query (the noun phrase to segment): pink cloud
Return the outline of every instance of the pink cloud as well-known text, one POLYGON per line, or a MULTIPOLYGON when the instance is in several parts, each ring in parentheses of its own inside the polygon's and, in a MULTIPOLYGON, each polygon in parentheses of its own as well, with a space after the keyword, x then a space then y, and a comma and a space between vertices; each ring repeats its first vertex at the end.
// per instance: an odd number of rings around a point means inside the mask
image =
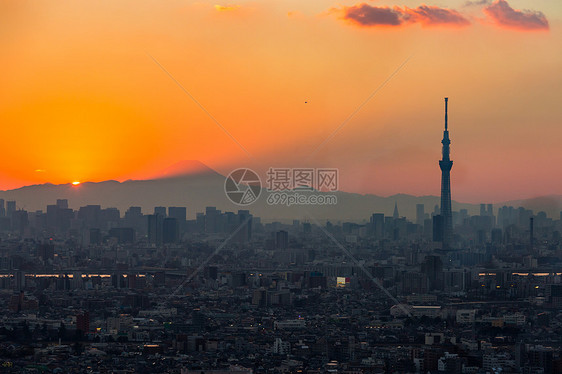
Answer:
POLYGON ((343 12, 343 19, 362 27, 385 26, 400 26, 406 23, 418 23, 428 26, 466 26, 471 22, 457 11, 433 6, 422 5, 415 8, 385 7, 372 6, 364 3, 342 8, 338 11, 343 12))
POLYGON ((549 25, 548 21, 542 12, 526 10, 518 10, 511 8, 507 1, 503 0, 496 0, 494 3, 484 8, 484 13, 499 26, 519 30, 549 30, 549 25))
POLYGON ((404 12, 405 17, 412 22, 418 22, 424 25, 444 25, 465 26, 470 24, 470 21, 458 12, 454 10, 447 9, 434 6, 421 5, 416 8, 409 8, 405 7, 404 12))
POLYGON ((350 7, 346 7, 343 9, 344 13, 344 19, 348 20, 360 26, 398 26, 402 24, 401 13, 388 7, 379 7, 373 6, 363 3, 364 4, 355 5, 350 7))

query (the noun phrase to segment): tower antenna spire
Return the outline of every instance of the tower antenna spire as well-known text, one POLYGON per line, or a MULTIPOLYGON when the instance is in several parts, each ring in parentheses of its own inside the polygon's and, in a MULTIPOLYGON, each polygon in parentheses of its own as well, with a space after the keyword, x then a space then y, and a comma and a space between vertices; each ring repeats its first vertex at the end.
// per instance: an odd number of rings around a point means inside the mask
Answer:
POLYGON ((445 97, 445 131, 449 130, 448 129, 448 97, 445 97))

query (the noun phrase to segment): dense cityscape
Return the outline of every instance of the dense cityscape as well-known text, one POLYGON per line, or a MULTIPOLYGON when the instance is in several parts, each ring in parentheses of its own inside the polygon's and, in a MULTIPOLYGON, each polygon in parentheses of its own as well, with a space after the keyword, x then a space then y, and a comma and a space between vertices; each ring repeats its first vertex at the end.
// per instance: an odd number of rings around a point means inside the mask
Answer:
POLYGON ((175 372, 180 373, 265 372, 425 372, 470 373, 500 372, 553 373, 561 371, 562 296, 560 235, 562 222, 522 208, 482 205, 480 215, 469 216, 466 211, 452 212, 455 248, 445 249, 436 240, 433 224, 439 214, 438 206, 430 214, 419 204, 415 223, 401 217, 397 206, 392 217, 377 212, 366 222, 263 222, 248 211, 222 212, 211 206, 188 221, 185 207, 155 207, 151 214, 143 214, 139 207, 130 207, 123 215, 116 209, 90 205, 73 211, 66 200, 59 200, 42 212, 15 210, 15 201, 0 201, 2 309, 6 311, 0 323, 0 348, 3 370, 10 372, 175 372))

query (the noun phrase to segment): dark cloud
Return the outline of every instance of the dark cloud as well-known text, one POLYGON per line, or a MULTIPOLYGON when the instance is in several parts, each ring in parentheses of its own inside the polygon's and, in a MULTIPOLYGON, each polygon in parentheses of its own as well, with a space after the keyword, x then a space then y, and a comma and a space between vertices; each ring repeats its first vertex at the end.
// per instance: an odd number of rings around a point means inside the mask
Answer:
POLYGON ((361 26, 375 26, 379 25, 390 26, 399 26, 402 22, 401 17, 401 13, 393 9, 386 7, 375 7, 364 3, 357 5, 344 8, 344 18, 361 26))
POLYGON ((541 12, 526 10, 515 10, 504 0, 496 0, 494 3, 484 8, 485 14, 494 21, 497 25, 508 28, 522 30, 549 30, 549 24, 544 14, 541 12))
POLYGON ((433 6, 422 5, 415 8, 404 8, 404 15, 410 22, 418 22, 424 25, 446 25, 465 26, 470 24, 470 21, 458 12, 457 11, 433 6))

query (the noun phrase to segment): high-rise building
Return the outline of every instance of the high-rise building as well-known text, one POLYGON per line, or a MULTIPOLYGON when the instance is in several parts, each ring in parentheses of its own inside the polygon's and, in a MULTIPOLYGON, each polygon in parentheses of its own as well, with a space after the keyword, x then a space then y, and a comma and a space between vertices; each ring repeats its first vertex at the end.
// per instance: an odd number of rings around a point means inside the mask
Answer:
POLYGON ((177 218, 168 217, 163 219, 162 240, 164 244, 175 243, 179 241, 179 226, 177 218))
POLYGON ((68 231, 71 225, 71 222, 74 218, 74 211, 68 208, 67 200, 58 199, 56 205, 47 205, 46 222, 46 227, 49 231, 62 233, 68 231))
POLYGON ((370 221, 372 233, 375 238, 379 239, 383 239, 384 237, 384 214, 380 213, 374 213, 371 217, 370 221))
POLYGON ((288 232, 284 230, 281 230, 276 232, 275 237, 276 249, 287 249, 289 240, 288 239, 288 232))
POLYGON ((88 205, 83 207, 80 207, 77 215, 78 219, 82 221, 83 225, 88 228, 100 228, 101 219, 100 215, 101 215, 101 205, 88 205))
POLYGON ((222 231, 221 218, 221 211, 214 207, 206 207, 205 218, 205 233, 216 233, 222 231))
POLYGON ((142 211, 141 207, 138 207, 132 206, 126 211, 125 216, 126 220, 129 217, 142 217, 142 211))
POLYGON ((147 215, 147 225, 148 241, 152 244, 158 245, 162 243, 163 219, 162 215, 157 214, 152 215, 147 215))
POLYGON ((424 237, 428 239, 431 239, 433 234, 433 218, 428 218, 424 219, 423 227, 424 237))
POLYGON ((493 244, 501 244, 502 240, 502 230, 497 228, 496 228, 491 231, 491 240, 493 244))
POLYGON ((134 228, 137 232, 145 233, 147 228, 146 221, 142 212, 141 207, 136 207, 132 206, 125 212, 124 219, 124 224, 126 227, 130 227, 134 228))
POLYGON ((6 201, 6 216, 11 218, 12 214, 16 211, 16 201, 6 201))
POLYGON ((251 239, 252 235, 252 216, 248 210, 238 210, 238 222, 237 227, 239 225, 243 225, 236 236, 239 242, 246 242, 251 239))
POLYGON ((436 204, 434 207, 434 212, 433 210, 432 216, 439 215, 440 213, 440 209, 439 205, 436 204))
POLYGON ((202 233, 206 231, 206 218, 205 213, 199 212, 197 213, 196 214, 196 224, 195 222, 197 232, 202 233))
POLYGON ((493 210, 493 204, 487 204, 487 214, 490 218, 491 217, 492 222, 492 226, 495 226, 496 224, 494 215, 493 210))
POLYGON ((480 216, 486 216, 486 204, 482 203, 480 205, 480 216))
POLYGON ((459 220, 461 225, 465 223, 465 220, 469 219, 468 218, 468 210, 466 209, 461 209, 459 212, 459 220))
POLYGON ((430 290, 443 290, 443 265, 442 261, 440 257, 435 255, 427 255, 421 265, 421 272, 425 274, 429 280, 430 290))
POLYGON ((46 209, 46 213, 47 227, 50 229, 54 229, 56 226, 58 215, 58 207, 55 205, 47 205, 46 209))
POLYGON ((416 207, 416 224, 422 226, 423 226, 424 221, 425 217, 425 211, 424 204, 417 204, 416 207))
POLYGON ((441 201, 440 214, 442 217, 442 227, 443 231, 442 240, 442 246, 445 250, 450 247, 452 238, 452 220, 451 197, 450 172, 453 162, 450 158, 450 142, 448 128, 448 98, 445 98, 445 128, 442 141, 442 158, 439 162, 439 165, 442 172, 441 185, 441 201))
POLYGON ((165 218, 166 216, 166 207, 158 206, 154 208, 154 214, 157 214, 162 216, 162 218, 165 218))
POLYGON ((179 220, 177 221, 185 221, 187 218, 187 208, 185 207, 168 207, 168 217, 175 218, 179 220))
POLYGON ((56 204, 57 207, 61 209, 67 209, 68 207, 68 200, 66 199, 57 199, 56 204))
POLYGON ((29 224, 28 216, 28 212, 22 209, 23 210, 18 210, 12 213, 12 230, 21 234, 19 235, 23 235, 25 231, 29 224))
POLYGON ((113 207, 109 207, 111 208, 102 209, 100 212, 100 222, 102 227, 106 227, 109 228, 118 226, 120 224, 121 216, 120 212, 117 208, 113 207))
POLYGON ((173 218, 177 220, 180 236, 186 230, 187 208, 185 207, 168 207, 168 217, 173 218))

